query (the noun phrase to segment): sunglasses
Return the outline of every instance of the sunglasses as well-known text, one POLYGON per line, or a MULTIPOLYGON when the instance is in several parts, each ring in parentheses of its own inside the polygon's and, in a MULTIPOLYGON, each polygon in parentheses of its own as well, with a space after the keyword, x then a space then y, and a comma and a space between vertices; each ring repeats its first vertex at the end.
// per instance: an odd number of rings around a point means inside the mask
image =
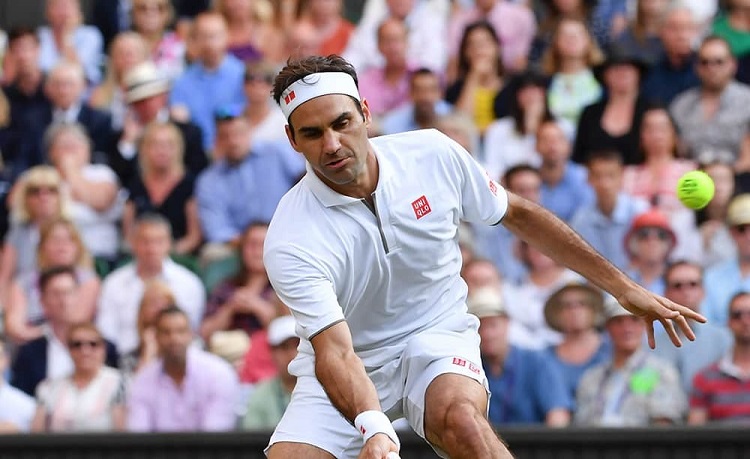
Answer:
POLYGON ((73 340, 68 343, 69 348, 74 350, 78 350, 84 347, 89 347, 92 349, 98 349, 102 344, 101 340, 73 340))
POLYGON ((746 316, 746 317, 750 317, 750 310, 743 310, 739 311, 731 311, 729 315, 731 319, 735 320, 739 320, 746 316))
POLYGON ((722 66, 729 60, 725 58, 700 58, 698 62, 701 66, 705 67, 712 66, 722 66))
POLYGON ((246 83, 253 82, 263 82, 267 84, 273 84, 274 78, 273 76, 265 74, 246 74, 244 80, 246 83))
POLYGON ((227 121, 235 119, 241 116, 243 112, 242 107, 238 106, 224 106, 219 108, 215 110, 214 115, 215 121, 227 121))
POLYGON ((58 188, 54 186, 29 186, 26 191, 28 195, 32 195, 35 196, 40 195, 44 193, 49 194, 58 194, 58 188))
POLYGON ((700 286, 701 286, 701 281, 692 280, 690 281, 676 281, 668 284, 668 288, 673 289, 692 288, 696 288, 700 286))
POLYGON ((635 237, 642 240, 646 239, 650 237, 655 237, 661 241, 665 241, 669 240, 669 234, 666 230, 659 228, 643 228, 636 231, 635 237))

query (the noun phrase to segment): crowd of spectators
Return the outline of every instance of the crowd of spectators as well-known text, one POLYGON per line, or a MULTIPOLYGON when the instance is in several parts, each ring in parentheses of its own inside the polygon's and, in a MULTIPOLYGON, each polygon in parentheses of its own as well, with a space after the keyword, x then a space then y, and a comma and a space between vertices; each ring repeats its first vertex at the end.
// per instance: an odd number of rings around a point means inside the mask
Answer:
POLYGON ((286 140, 284 117, 270 96, 275 74, 287 60, 318 54, 341 54, 358 69, 360 91, 374 115, 371 136, 437 128, 463 146, 507 189, 550 209, 639 284, 706 315, 709 324, 693 324, 698 339, 675 349, 659 327, 655 352, 645 344, 645 324, 581 278, 501 227, 463 227, 455 236, 463 251, 468 311, 479 317, 483 363, 492 393, 489 415, 494 424, 633 426, 720 422, 750 423, 750 5, 750 0, 367 0, 357 14, 342 0, 96 0, 84 11, 80 0, 46 0, 43 27, 16 24, 0 33, 0 235, 0 432, 149 431, 215 431, 274 428, 288 403, 297 378, 287 370, 299 342, 291 315, 274 293, 263 266, 263 241, 278 201, 306 172, 305 163, 286 140), (682 206, 675 193, 680 175, 701 168, 715 180, 716 196, 705 209, 694 211, 682 206))

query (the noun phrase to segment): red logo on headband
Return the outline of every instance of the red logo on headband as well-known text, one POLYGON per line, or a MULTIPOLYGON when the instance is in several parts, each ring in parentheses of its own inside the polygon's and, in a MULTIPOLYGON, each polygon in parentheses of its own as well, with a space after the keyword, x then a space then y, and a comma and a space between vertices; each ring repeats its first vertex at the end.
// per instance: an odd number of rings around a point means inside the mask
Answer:
POLYGON ((284 99, 286 104, 288 105, 289 103, 295 99, 295 93, 296 92, 292 91, 287 95, 286 95, 284 99))

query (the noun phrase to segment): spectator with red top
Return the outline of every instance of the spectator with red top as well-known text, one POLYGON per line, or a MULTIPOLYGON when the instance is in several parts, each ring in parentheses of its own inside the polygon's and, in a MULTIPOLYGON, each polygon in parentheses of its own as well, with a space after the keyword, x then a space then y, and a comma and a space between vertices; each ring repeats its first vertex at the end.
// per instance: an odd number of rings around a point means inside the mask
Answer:
POLYGON ((343 0, 309 0, 302 3, 303 8, 300 20, 309 22, 315 29, 321 41, 317 53, 319 55, 340 54, 345 50, 349 40, 354 31, 355 27, 352 23, 342 17, 343 0))
POLYGON ((728 325, 734 337, 734 346, 730 353, 714 364, 700 372, 694 377, 690 403, 689 424, 700 425, 712 422, 722 423, 743 424, 750 422, 750 292, 741 292, 734 295, 728 304, 729 318, 728 325))

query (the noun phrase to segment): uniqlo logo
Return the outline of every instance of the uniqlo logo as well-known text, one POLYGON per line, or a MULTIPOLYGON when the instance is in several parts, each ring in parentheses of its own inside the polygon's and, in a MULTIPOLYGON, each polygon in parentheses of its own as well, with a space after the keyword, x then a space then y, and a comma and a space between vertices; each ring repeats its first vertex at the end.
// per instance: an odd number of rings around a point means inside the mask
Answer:
POLYGON ((497 196, 497 186, 493 180, 489 180, 489 188, 493 195, 497 196))
POLYGON ((365 435, 366 434, 366 430, 364 426, 361 426, 360 429, 362 435, 365 435))
POLYGON ((454 356, 452 364, 453 362, 453 364, 458 366, 465 367, 467 362, 465 361, 467 360, 459 358, 454 356))
POLYGON ((286 104, 288 105, 290 102, 294 100, 296 96, 294 91, 291 91, 290 93, 286 95, 284 99, 286 104))
POLYGON ((412 202, 412 207, 417 219, 419 219, 423 217, 431 212, 431 208, 427 199, 424 195, 412 202))
POLYGON ((480 370, 479 367, 472 362, 470 362, 469 366, 469 370, 476 374, 480 374, 480 370))

